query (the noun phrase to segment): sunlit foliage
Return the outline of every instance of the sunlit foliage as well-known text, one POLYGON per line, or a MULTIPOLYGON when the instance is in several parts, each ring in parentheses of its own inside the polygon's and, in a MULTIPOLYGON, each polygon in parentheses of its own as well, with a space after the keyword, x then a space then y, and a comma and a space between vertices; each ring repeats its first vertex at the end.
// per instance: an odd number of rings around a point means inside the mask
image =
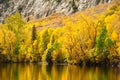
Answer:
MULTIPOLYGON (((37 21, 30 21, 27 23, 23 20, 19 13, 17 13, 6 18, 6 23, 2 25, 0 25, 0 36, 1 34, 0 41, 0 54, 7 56, 7 61, 22 62, 47 62, 51 64, 54 63, 64 63, 77 64, 98 63, 113 63, 119 60, 120 60, 120 7, 119 3, 112 3, 107 9, 106 7, 106 11, 101 9, 100 10, 102 11, 97 11, 93 8, 79 13, 74 14, 70 16, 64 16, 60 14, 55 14, 46 18, 41 19, 37 21)), ((99 9, 102 6, 98 6, 99 9)))

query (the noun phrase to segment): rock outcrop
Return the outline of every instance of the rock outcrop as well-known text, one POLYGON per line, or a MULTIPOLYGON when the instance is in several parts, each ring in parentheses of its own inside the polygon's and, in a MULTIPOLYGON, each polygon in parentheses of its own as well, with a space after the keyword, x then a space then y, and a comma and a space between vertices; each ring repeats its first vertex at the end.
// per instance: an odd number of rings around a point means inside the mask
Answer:
POLYGON ((98 5, 100 3, 108 3, 112 1, 110 0, 0 0, 0 23, 3 23, 5 18, 6 17, 16 12, 20 12, 21 13, 23 17, 33 16, 36 19, 41 17, 45 17, 53 13, 65 13, 63 14, 68 15, 77 11, 79 11, 83 10, 87 8, 89 8, 93 6, 98 5))

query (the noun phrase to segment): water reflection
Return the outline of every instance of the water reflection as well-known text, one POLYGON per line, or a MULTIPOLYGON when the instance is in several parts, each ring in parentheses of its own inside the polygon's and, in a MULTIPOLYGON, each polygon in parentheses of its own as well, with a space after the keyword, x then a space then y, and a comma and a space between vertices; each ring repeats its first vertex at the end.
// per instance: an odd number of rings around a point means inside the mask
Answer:
POLYGON ((120 80, 120 70, 118 69, 110 68, 106 68, 90 67, 92 68, 84 67, 70 65, 68 66, 66 65, 62 66, 60 65, 52 66, 36 64, 0 64, 0 80, 120 80))

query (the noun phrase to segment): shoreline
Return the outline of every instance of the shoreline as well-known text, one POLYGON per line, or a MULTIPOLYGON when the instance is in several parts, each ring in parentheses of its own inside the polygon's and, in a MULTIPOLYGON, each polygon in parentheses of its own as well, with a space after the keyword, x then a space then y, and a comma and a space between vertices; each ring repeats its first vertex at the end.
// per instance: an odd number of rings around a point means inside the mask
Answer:
POLYGON ((77 64, 63 63, 50 63, 52 64, 45 62, 0 62, 0 64, 36 64, 45 65, 54 66, 52 65, 61 66, 67 66, 72 65, 79 66, 92 67, 109 67, 120 68, 120 61, 118 64, 112 63, 113 64, 105 63, 91 63, 81 64, 77 64))

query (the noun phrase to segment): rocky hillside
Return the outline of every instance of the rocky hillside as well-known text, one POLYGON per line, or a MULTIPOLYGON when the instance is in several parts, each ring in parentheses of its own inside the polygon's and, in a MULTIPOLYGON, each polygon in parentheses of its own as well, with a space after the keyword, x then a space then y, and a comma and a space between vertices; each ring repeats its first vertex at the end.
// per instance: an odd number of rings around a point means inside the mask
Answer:
POLYGON ((0 23, 3 23, 4 22, 4 18, 8 16, 13 13, 18 12, 20 12, 21 13, 23 17, 28 17, 32 18, 37 19, 41 17, 45 17, 53 13, 65 13, 63 14, 68 15, 77 11, 85 10, 83 9, 89 8, 96 5, 100 3, 108 3, 112 1, 110 0, 0 0, 0 23))

